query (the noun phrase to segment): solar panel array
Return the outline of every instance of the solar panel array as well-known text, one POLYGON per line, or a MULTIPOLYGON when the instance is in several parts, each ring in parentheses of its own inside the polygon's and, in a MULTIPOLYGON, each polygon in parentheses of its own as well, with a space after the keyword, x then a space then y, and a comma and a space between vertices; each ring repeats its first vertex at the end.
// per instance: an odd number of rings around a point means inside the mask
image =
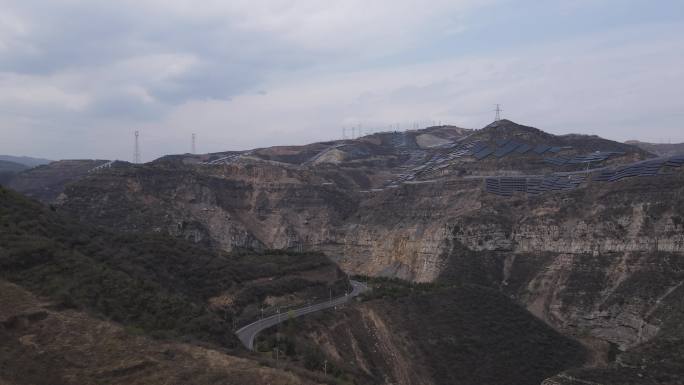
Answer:
POLYGON ((684 155, 677 155, 679 156, 675 156, 671 157, 667 160, 665 165, 669 167, 681 167, 684 163, 684 155))
POLYGON ((233 154, 226 156, 210 161, 202 163, 203 164, 208 165, 229 164, 230 164, 238 160, 243 154, 244 153, 235 153, 237 154, 233 154))
MULTIPOLYGON (((450 144, 448 148, 449 152, 445 154, 441 153, 434 156, 426 162, 418 164, 414 162, 406 162, 411 167, 410 172, 403 173, 399 175, 398 179, 388 182, 392 184, 415 180, 420 174, 429 174, 443 169, 449 166, 451 161, 466 156, 473 156, 477 161, 482 160, 492 155, 498 159, 502 158, 511 154, 525 154, 532 151, 539 155, 549 152, 556 153, 572 147, 567 147, 551 146, 543 144, 535 147, 529 144, 518 141, 512 138, 504 138, 495 141, 495 145, 484 141, 459 142, 450 144)), ((548 158, 550 162, 555 162, 559 165, 571 162, 583 161, 585 157, 570 158, 548 158)), ((392 137, 392 144, 401 147, 404 139, 399 132, 392 137)), ((595 153, 586 158, 589 159, 597 159, 595 153)))
POLYGON ((502 158, 512 153, 521 154, 525 154, 531 151, 538 155, 542 155, 548 152, 553 153, 557 153, 565 149, 572 148, 570 147, 551 146, 544 144, 542 144, 535 146, 525 143, 516 141, 515 139, 509 138, 505 138, 496 140, 494 145, 489 145, 485 142, 479 142, 477 147, 473 148, 472 154, 477 160, 481 160, 493 155, 497 158, 502 158))
POLYGON ((485 178, 485 189, 487 192, 502 196, 512 196, 516 192, 527 192, 527 182, 525 178, 507 177, 501 177, 499 178, 485 178))
POLYGON ((511 196, 517 192, 535 195, 550 191, 565 191, 575 189, 586 179, 586 175, 582 174, 565 176, 554 175, 543 177, 489 177, 485 179, 485 191, 500 196, 511 196))
POLYGON ((503 138, 495 141, 497 145, 497 146, 502 147, 509 143, 512 139, 508 138, 503 138))
MULTIPOLYGON (((532 176, 510 177, 491 177, 485 178, 485 192, 508 197, 517 192, 536 195, 551 191, 567 191, 579 187, 587 178, 589 174, 585 173, 560 173, 542 177, 532 176)), ((652 159, 635 163, 611 170, 603 170, 594 174, 593 181, 616 181, 626 178, 640 176, 670 175, 659 172, 665 167, 684 167, 684 154, 675 156, 652 159)))
MULTIPOLYGON (((386 186, 395 186, 401 183, 413 181, 421 174, 429 174, 442 169, 449 167, 451 161, 466 156, 470 156, 487 149, 488 143, 481 141, 470 141, 451 144, 448 153, 437 153, 425 162, 423 162, 425 152, 421 150, 407 151, 403 151, 402 154, 410 154, 410 159, 401 167, 408 170, 408 171, 398 175, 397 179, 386 182, 386 186)), ((392 138, 393 145, 402 146, 401 139, 396 136, 392 138)), ((492 154, 488 152, 487 156, 492 154)))
POLYGON ((529 194, 536 195, 551 191, 565 191, 575 189, 587 178, 587 174, 579 174, 575 175, 563 176, 554 175, 546 177, 530 179, 528 184, 527 193, 529 194))
POLYGON ((517 148, 523 144, 511 140, 501 147, 494 152, 494 156, 498 158, 500 158, 509 154, 515 150, 517 148))
MULTIPOLYGON (((573 157, 567 157, 545 158, 544 161, 553 165, 557 166, 570 165, 585 164, 604 161, 612 156, 621 155, 625 152, 618 152, 598 151, 588 155, 580 155, 573 157)), ((548 151, 552 152, 551 150, 548 151)))
POLYGON ((525 143, 523 143, 515 149, 515 152, 519 154, 524 154, 528 152, 534 148, 530 145, 525 143))
POLYGON ((393 188, 404 182, 414 181, 418 173, 426 167, 427 163, 423 162, 425 158, 426 152, 423 150, 415 148, 409 148, 408 135, 404 132, 393 132, 391 139, 391 145, 397 149, 399 154, 403 156, 408 156, 408 160, 399 168, 406 170, 398 175, 396 179, 385 181, 385 187, 393 188))
POLYGON ((481 160, 489 156, 490 155, 495 152, 495 150, 489 147, 487 147, 472 155, 478 160, 481 160))
POLYGON ((504 139, 499 139, 495 141, 495 145, 488 145, 484 142, 480 142, 480 145, 471 154, 478 160, 484 159, 493 154, 497 158, 501 158, 513 153, 520 154, 525 154, 531 151, 538 155, 542 155, 548 152, 553 153, 558 153, 564 149, 568 149, 572 147, 551 146, 544 144, 537 145, 536 147, 527 143, 519 142, 511 138, 504 139))
POLYGON ((598 181, 617 181, 625 178, 641 176, 654 176, 659 175, 660 170, 665 166, 672 167, 681 167, 684 163, 684 155, 680 155, 676 156, 648 160, 635 163, 612 170, 604 170, 595 175, 593 180, 598 181))
POLYGON ((473 154, 478 152, 484 149, 488 146, 486 142, 482 141, 478 141, 474 142, 470 142, 471 146, 470 150, 473 154))
POLYGON ((391 139, 392 145, 401 149, 400 153, 404 155, 409 155, 409 159, 401 168, 408 170, 398 175, 396 179, 386 182, 386 187, 396 187, 399 183, 414 181, 419 174, 427 174, 448 167, 450 161, 465 156, 471 155, 481 149, 487 147, 486 143, 478 141, 460 142, 450 144, 443 149, 450 151, 446 153, 439 153, 424 162, 425 156, 425 151, 421 150, 409 150, 406 147, 406 140, 401 133, 395 133, 391 139))
POLYGON ((540 144, 541 145, 537 145, 533 150, 533 152, 539 155, 541 155, 548 151, 551 147, 551 146, 540 144))

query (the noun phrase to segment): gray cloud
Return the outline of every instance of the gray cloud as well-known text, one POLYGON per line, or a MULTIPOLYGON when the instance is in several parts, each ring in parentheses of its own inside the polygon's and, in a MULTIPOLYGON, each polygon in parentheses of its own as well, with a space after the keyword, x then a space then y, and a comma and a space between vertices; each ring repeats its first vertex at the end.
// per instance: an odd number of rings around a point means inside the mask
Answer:
MULTIPOLYGON (((672 111, 681 111, 681 88, 671 84, 682 84, 680 27, 672 23, 627 24, 620 29, 594 32, 585 36, 578 28, 573 37, 550 42, 536 37, 547 32, 530 30, 526 40, 515 46, 484 47, 506 28, 485 23, 494 3, 514 4, 508 0, 435 0, 429 5, 415 0, 322 2, 315 0, 230 1, 208 0, 200 4, 187 0, 123 0, 112 2, 81 0, 0 0, 0 130, 13 138, 0 144, 0 152, 53 157, 129 157, 129 135, 132 129, 145 130, 145 159, 185 150, 190 131, 199 133, 206 152, 323 139, 338 136, 342 126, 362 123, 369 128, 404 122, 439 120, 475 127, 488 123, 492 103, 505 103, 508 116, 560 132, 589 130, 616 138, 639 137, 647 126, 657 126, 664 136, 674 136, 679 127, 672 111), (459 54, 459 47, 469 47, 470 55, 459 54), (476 20, 477 28, 469 32, 470 20, 476 20), (430 51, 429 60, 420 55, 430 51)), ((558 6, 568 18, 575 10, 591 7, 590 2, 569 0, 558 6)), ((530 20, 544 16, 530 12, 530 20)))

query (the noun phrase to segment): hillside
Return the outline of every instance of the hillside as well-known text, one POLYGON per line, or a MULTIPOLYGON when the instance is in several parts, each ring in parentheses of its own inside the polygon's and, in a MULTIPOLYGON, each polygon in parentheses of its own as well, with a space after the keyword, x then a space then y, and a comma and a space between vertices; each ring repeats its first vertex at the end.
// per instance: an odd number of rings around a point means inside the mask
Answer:
MULTIPOLYGON (((206 346, 233 350, 240 347, 233 329, 254 320, 262 307, 267 315, 279 307, 297 305, 309 300, 343 293, 347 285, 346 278, 335 265, 320 254, 275 252, 229 254, 203 248, 168 236, 151 234, 121 235, 108 230, 85 226, 16 193, 0 187, 0 278, 21 287, 3 285, 26 298, 32 298, 25 290, 48 298, 52 305, 46 307, 35 300, 13 302, 13 296, 2 290, 2 333, 9 333, 16 343, 4 349, 0 369, 0 377, 16 383, 33 383, 29 378, 19 378, 11 363, 17 361, 31 370, 56 370, 65 384, 82 381, 96 374, 70 364, 65 368, 56 362, 67 358, 57 355, 74 344, 84 354, 93 354, 102 362, 93 362, 92 370, 98 371, 98 365, 116 365, 98 345, 81 345, 78 341, 103 329, 115 340, 124 335, 120 326, 101 322, 97 318, 111 321, 124 326, 126 332, 165 340, 202 342, 206 346), (25 326, 54 341, 49 348, 56 361, 45 356, 36 362, 26 357, 22 346, 25 326), (84 330, 85 335, 65 335, 59 331, 67 325, 84 330), (18 318, 10 315, 32 304, 40 308, 18 318)), ((174 350, 185 351, 183 360, 210 359, 213 353, 172 344, 174 350)), ((141 368, 121 369, 121 375, 131 372, 148 375, 146 362, 141 368)), ((123 343, 111 341, 118 355, 126 355, 127 348, 123 343)), ((114 373, 103 373, 104 377, 117 383, 126 382, 114 373)), ((245 363, 257 375, 261 370, 252 363, 245 363)), ((132 336, 122 337, 142 344, 142 339, 132 336)), ((227 362, 238 359, 216 357, 227 362)), ((170 376, 173 368, 167 367, 170 376)))
MULTIPOLYGON (((378 133, 357 139, 213 154, 168 156, 140 166, 124 163, 86 173, 64 184, 58 199, 43 196, 59 214, 130 237, 170 237, 184 245, 231 256, 243 250, 259 250, 250 264, 260 260, 259 253, 275 248, 297 255, 303 252, 326 255, 347 273, 445 285, 467 285, 500 293, 516 304, 490 297, 503 307, 519 306, 537 318, 559 333, 584 345, 588 361, 576 368, 578 362, 559 360, 551 367, 566 374, 533 371, 558 383, 593 378, 620 378, 627 383, 657 372, 664 378, 680 378, 677 366, 659 357, 680 357, 684 341, 676 325, 684 319, 680 302, 682 288, 681 261, 684 254, 684 157, 659 157, 635 146, 588 135, 552 135, 541 130, 504 120, 475 131, 450 127, 431 127, 423 130, 378 133), (622 362, 653 362, 653 372, 637 372, 623 366, 622 362)), ((377 374, 387 369, 395 350, 375 354, 365 369, 345 366, 343 371, 371 383, 383 383, 377 374)), ((383 319, 390 333, 406 333, 409 345, 418 347, 422 330, 383 319)), ((387 302, 374 305, 379 313, 392 313, 395 306, 412 315, 417 302, 387 302)), ((535 326, 525 332, 533 337, 556 338, 552 332, 535 326)), ((528 346, 529 355, 547 355, 542 343, 528 346)), ((353 339, 360 350, 370 349, 375 340, 353 339)), ((415 368, 430 373, 446 369, 422 363, 415 368)), ((343 339, 328 348, 344 358, 343 339)), ((462 314, 445 313, 441 323, 455 322, 462 314)), ((491 308, 477 317, 498 317, 491 308)), ((444 376, 425 375, 435 384, 444 376)), ((467 303, 472 297, 461 292, 460 301, 467 303)), ((416 326, 426 321, 415 314, 416 326)), ((461 377, 465 368, 452 366, 461 377)), ((420 312, 438 315, 436 308, 420 312)), ((490 344, 480 347, 493 355, 490 344)), ((442 353, 452 355, 455 344, 442 353)), ((316 331, 332 326, 323 322, 316 331)))
POLYGON ((495 290, 475 285, 433 286, 424 284, 419 285, 393 280, 370 280, 374 288, 368 299, 361 304, 332 312, 318 314, 281 328, 279 341, 274 333, 263 337, 262 345, 279 346, 284 353, 282 360, 294 359, 301 354, 305 363, 317 371, 326 359, 330 368, 346 373, 354 373, 357 383, 369 384, 388 383, 405 385, 422 384, 539 384, 547 377, 568 368, 580 366, 585 362, 585 352, 580 344, 559 334, 505 296, 495 290))
POLYGON ((37 385, 128 384, 217 384, 236 385, 266 383, 277 385, 315 384, 320 382, 294 373, 270 368, 255 361, 230 355, 222 351, 187 343, 156 339, 142 335, 134 329, 124 328, 119 325, 38 297, 15 285, 0 279, 0 338, 2 345, 0 352, 0 383, 4 385, 37 385))

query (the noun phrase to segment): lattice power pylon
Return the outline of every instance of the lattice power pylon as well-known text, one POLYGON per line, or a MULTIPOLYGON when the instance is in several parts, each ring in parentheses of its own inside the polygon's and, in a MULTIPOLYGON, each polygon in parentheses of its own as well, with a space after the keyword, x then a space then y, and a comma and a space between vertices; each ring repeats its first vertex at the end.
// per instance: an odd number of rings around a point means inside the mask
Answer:
POLYGON ((139 131, 136 130, 134 134, 135 138, 134 147, 134 163, 138 164, 139 163, 141 162, 140 148, 139 143, 139 131))

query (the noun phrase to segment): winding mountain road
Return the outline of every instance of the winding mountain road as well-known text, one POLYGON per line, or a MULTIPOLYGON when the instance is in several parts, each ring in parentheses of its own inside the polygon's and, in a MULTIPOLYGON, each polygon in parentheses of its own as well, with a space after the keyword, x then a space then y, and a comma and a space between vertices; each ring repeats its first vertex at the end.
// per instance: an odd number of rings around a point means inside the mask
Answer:
POLYGON ((286 313, 279 313, 259 320, 245 326, 237 330, 236 334, 244 346, 250 350, 254 350, 254 341, 257 334, 264 330, 287 320, 291 317, 297 317, 322 310, 346 303, 355 297, 369 289, 368 286, 358 281, 350 280, 352 287, 352 292, 336 298, 326 301, 296 309, 290 311, 286 313))

